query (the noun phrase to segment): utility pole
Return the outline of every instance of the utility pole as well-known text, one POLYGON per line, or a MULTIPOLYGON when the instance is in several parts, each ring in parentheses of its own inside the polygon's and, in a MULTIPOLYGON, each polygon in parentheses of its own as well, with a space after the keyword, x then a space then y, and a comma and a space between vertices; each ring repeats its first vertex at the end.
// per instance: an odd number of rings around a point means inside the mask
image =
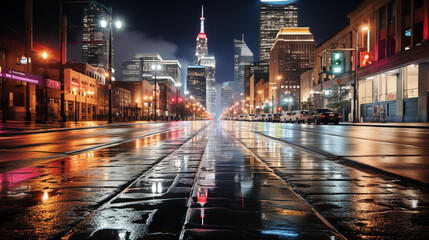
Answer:
MULTIPOLYGON (((25 33, 26 41, 25 47, 26 65, 27 73, 28 73, 32 72, 29 66, 30 62, 29 60, 30 56, 30 52, 32 51, 33 33, 33 4, 32 0, 26 0, 25 3, 25 25, 26 29, 25 33)), ((31 102, 30 91, 30 84, 28 81, 26 84, 26 121, 31 121, 31 110, 30 106, 31 102)))
POLYGON ((63 59, 65 58, 64 54, 65 48, 64 50, 65 44, 65 35, 63 9, 63 2, 64 1, 60 0, 59 7, 59 20, 60 24, 59 29, 60 51, 60 55, 59 70, 61 86, 61 97, 60 102, 61 100, 60 111, 60 120, 61 122, 65 122, 67 121, 65 113, 65 93, 64 78, 63 59))
POLYGON ((321 54, 324 54, 320 57, 321 61, 321 71, 320 75, 321 87, 321 98, 322 96, 321 105, 322 103, 321 108, 324 108, 325 104, 324 93, 324 74, 325 72, 323 68, 324 68, 323 63, 324 57, 326 62, 326 53, 325 51, 321 54))
POLYGON ((6 101, 5 90, 6 78, 2 77, 1 76, 2 84, 2 122, 5 123, 6 123, 7 119, 6 108, 7 110, 6 105, 6 101))

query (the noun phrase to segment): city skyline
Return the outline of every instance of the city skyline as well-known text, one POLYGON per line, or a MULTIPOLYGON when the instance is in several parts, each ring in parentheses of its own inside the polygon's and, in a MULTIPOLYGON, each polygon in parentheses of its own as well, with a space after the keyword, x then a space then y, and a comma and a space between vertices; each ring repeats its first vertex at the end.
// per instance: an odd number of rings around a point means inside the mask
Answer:
POLYGON ((152 1, 96 0, 5 0, 0 18, 0 178, 1 185, 0 239, 194 239, 336 239, 426 239, 429 210, 429 130, 429 0, 174 0, 152 1))
MULTIPOLYGON (((217 60, 218 68, 217 84, 221 86, 222 82, 233 80, 233 38, 240 39, 243 32, 246 37, 246 42, 251 50, 255 55, 255 60, 259 59, 259 0, 238 0, 233 2, 227 1, 218 1, 216 5, 208 1, 198 1, 194 0, 188 1, 184 4, 174 1, 152 2, 144 3, 145 8, 150 8, 154 10, 143 14, 139 11, 140 7, 131 8, 119 0, 112 0, 113 16, 122 19, 124 23, 124 29, 114 36, 115 58, 114 66, 121 66, 121 62, 132 58, 134 52, 159 52, 165 59, 179 59, 184 70, 189 65, 193 65, 195 50, 194 35, 195 29, 199 29, 201 23, 194 20, 201 16, 201 5, 205 6, 205 15, 210 19, 205 22, 207 30, 212 42, 211 51, 217 60), (190 26, 186 28, 171 27, 170 19, 177 19, 174 24, 190 26), (189 11, 189 14, 180 14, 184 11, 189 11), (226 30, 223 26, 232 25, 226 30), (223 6, 229 6, 225 10, 223 6), (171 17, 165 19, 166 15, 171 17), (159 14, 160 10, 164 14, 159 14)), ((346 25, 348 21, 346 16, 361 0, 342 1, 337 3, 333 0, 319 1, 311 0, 309 1, 299 1, 299 26, 309 26, 313 33, 317 44, 319 44, 346 25), (323 14, 323 10, 335 11, 337 14, 326 20, 324 24, 317 20, 323 14)), ((2 20, 7 19, 7 25, 22 32, 24 28, 23 15, 9 13, 16 12, 23 7, 23 3, 9 2, 4 3, 5 8, 12 9, 0 17, 2 20)), ((36 26, 51 25, 57 21, 57 6, 41 5, 35 4, 35 15, 44 15, 48 20, 36 20, 36 26), (47 14, 54 10, 55 14, 47 14)), ((79 4, 70 4, 64 11, 68 12, 68 23, 76 25, 83 20, 83 11, 79 4)), ((56 34, 46 35, 47 30, 42 28, 40 32, 44 34, 35 34, 35 40, 52 47, 53 49, 57 48, 56 34)), ((80 44, 69 44, 69 59, 75 62, 80 61, 81 57, 80 44)), ((69 41, 81 41, 81 34, 78 29, 71 29, 69 35, 69 41)), ((186 79, 185 71, 183 71, 182 79, 186 79)))

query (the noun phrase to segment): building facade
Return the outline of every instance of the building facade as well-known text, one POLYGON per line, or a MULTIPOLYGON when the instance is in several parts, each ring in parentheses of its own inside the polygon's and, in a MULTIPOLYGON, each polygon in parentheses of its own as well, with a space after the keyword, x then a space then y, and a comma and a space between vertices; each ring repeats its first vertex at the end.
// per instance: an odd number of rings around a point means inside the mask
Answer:
POLYGON ((129 61, 123 61, 122 63, 121 76, 121 81, 132 82, 142 81, 143 79, 143 61, 140 59, 133 59, 129 61))
POLYGON ((221 97, 222 113, 226 112, 227 109, 233 105, 232 97, 234 89, 234 86, 232 81, 226 81, 228 82, 224 82, 222 87, 221 90, 221 97))
POLYGON ((259 49, 260 53, 260 61, 270 61, 270 51, 275 41, 278 32, 281 28, 288 27, 298 27, 298 0, 260 0, 260 30, 259 35, 260 45, 259 49))
POLYGON ((180 84, 180 93, 183 93, 184 85, 184 84, 182 81, 182 67, 179 61, 177 60, 164 60, 162 61, 163 71, 164 75, 172 77, 175 81, 176 83, 180 84))
POLYGON ((200 60, 201 65, 205 67, 206 86, 207 106, 207 111, 214 116, 216 115, 216 62, 214 57, 204 57, 200 60))
POLYGON ((194 101, 198 102, 207 109, 206 98, 207 94, 206 93, 206 75, 205 66, 198 65, 196 66, 189 66, 187 72, 187 90, 194 100, 194 101))
POLYGON ((313 36, 308 27, 300 27, 298 28, 282 28, 277 35, 276 40, 271 50, 270 61, 269 80, 271 85, 270 98, 274 99, 275 110, 276 109, 285 105, 289 108, 294 105, 298 107, 300 103, 300 75, 307 70, 313 68, 315 61, 314 54, 315 44, 313 36), (284 99, 288 100, 286 105, 284 99))
POLYGON ((254 113, 257 106, 258 102, 256 98, 258 94, 256 90, 256 84, 262 79, 263 83, 268 82, 269 80, 269 62, 263 61, 255 62, 245 66, 244 81, 244 99, 246 99, 246 104, 249 105, 250 113, 254 113))
POLYGON ((244 96, 245 87, 244 85, 245 73, 245 67, 246 65, 250 65, 254 60, 254 58, 253 54, 244 41, 244 39, 240 40, 239 40, 234 39, 234 91, 235 93, 239 93, 241 97, 242 100, 244 96))
POLYGON ((103 28, 100 23, 102 19, 108 22, 112 22, 112 8, 102 3, 95 1, 90 1, 84 6, 83 21, 83 33, 82 38, 83 42, 82 47, 82 62, 87 63, 94 66, 100 67, 107 70, 109 62, 109 48, 112 49, 112 57, 111 62, 113 65, 113 57, 114 55, 113 50, 113 46, 110 48, 111 43, 110 40, 110 27, 103 28))
POLYGON ((202 15, 200 19, 201 23, 200 28, 200 32, 197 37, 196 40, 196 47, 194 64, 196 65, 200 65, 200 62, 201 58, 209 56, 208 55, 208 40, 207 36, 204 31, 204 20, 205 22, 204 13, 204 9, 202 5, 202 15))
POLYGON ((315 53, 322 59, 327 59, 316 64, 313 75, 317 84, 312 88, 316 91, 322 89, 325 96, 334 85, 338 84, 342 87, 350 89, 349 99, 353 104, 349 119, 357 121, 428 122, 428 118, 429 46, 428 37, 429 33, 429 0, 408 1, 404 0, 382 0, 372 1, 366 0, 348 15, 351 24, 317 47, 315 53), (334 48, 337 49, 343 47, 356 49, 355 51, 345 51, 345 69, 344 74, 334 75, 328 72, 330 59, 334 48), (369 61, 364 62, 360 55, 370 53, 369 61), (356 58, 347 58, 354 55, 357 49, 358 54, 356 58), (320 74, 323 69, 327 70, 325 74, 320 74), (352 91, 356 85, 356 94, 352 91), (323 78, 323 89, 321 84, 323 78))

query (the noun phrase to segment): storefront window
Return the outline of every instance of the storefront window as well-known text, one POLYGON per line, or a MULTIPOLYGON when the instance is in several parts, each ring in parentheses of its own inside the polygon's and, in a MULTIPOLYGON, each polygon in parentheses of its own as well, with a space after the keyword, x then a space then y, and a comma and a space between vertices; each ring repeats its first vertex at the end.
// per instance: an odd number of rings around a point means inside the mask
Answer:
POLYGON ((373 77, 371 77, 364 80, 359 81, 359 100, 360 104, 365 104, 372 103, 373 101, 373 91, 372 93, 373 85, 373 77))
POLYGON ((396 100, 397 81, 396 71, 391 71, 393 72, 389 72, 381 74, 377 76, 378 80, 378 94, 379 102, 391 101, 396 100))
POLYGON ((418 96, 418 72, 419 68, 418 65, 410 65, 404 68, 404 98, 417 98, 418 96))

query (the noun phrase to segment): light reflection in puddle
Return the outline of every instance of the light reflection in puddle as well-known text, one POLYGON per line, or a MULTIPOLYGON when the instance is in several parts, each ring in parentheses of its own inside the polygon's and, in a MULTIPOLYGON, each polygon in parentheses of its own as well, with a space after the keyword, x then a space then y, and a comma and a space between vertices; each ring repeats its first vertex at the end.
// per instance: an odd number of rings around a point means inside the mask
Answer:
POLYGON ((162 192, 162 183, 160 182, 153 182, 152 185, 152 193, 157 194, 163 193, 162 192))
POLYGON ((49 199, 48 191, 46 190, 44 190, 44 194, 43 195, 42 200, 45 201, 49 199))

